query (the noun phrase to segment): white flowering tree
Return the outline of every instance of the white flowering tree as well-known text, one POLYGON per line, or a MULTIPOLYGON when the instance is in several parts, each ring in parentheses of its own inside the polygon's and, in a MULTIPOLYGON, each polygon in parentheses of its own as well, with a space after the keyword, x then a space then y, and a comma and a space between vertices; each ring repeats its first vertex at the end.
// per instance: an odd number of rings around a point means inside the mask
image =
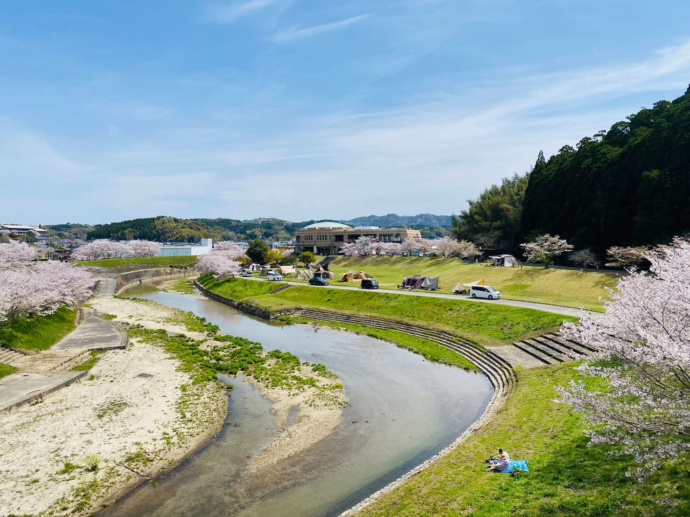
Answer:
POLYGON ((116 258, 131 254, 131 250, 128 245, 106 239, 97 239, 76 249, 73 253, 72 258, 77 261, 87 261, 103 259, 116 258))
POLYGON ((373 238, 365 236, 361 236, 352 243, 346 243, 342 246, 341 250, 345 256, 356 256, 363 257, 375 253, 375 250, 380 243, 373 238))
POLYGON ((582 267, 586 271, 589 266, 596 267, 598 263, 596 255, 591 249, 587 248, 585 249, 577 250, 569 254, 568 259, 574 264, 582 267))
POLYGON ((201 256, 197 262, 196 269, 201 274, 211 274, 220 279, 238 274, 242 268, 241 260, 247 258, 244 249, 234 243, 225 241, 217 244, 211 253, 201 256))
POLYGON ((65 263, 54 261, 48 261, 29 266, 10 268, 0 266, 0 326, 11 324, 21 318, 50 315, 63 306, 75 307, 91 297, 93 288, 96 281, 92 275, 83 269, 73 267, 65 263))
POLYGON ((660 247, 645 255, 652 265, 648 273, 635 271, 620 280, 606 307, 606 318, 585 314, 578 325, 566 324, 564 334, 599 351, 580 369, 587 375, 606 379, 606 390, 590 390, 580 383, 572 383, 570 387, 560 391, 564 400, 585 416, 590 425, 591 444, 621 445, 625 453, 633 455, 641 467, 635 473, 642 477, 655 469, 660 460, 690 451, 690 241, 676 239, 672 245, 660 247))
POLYGON ((478 257, 482 254, 478 247, 474 243, 464 240, 458 241, 458 250, 457 255, 461 258, 467 259, 471 261, 478 257))
POLYGON ((574 246, 568 244, 566 240, 562 239, 557 235, 553 236, 549 234, 544 234, 533 241, 529 243, 525 243, 521 244, 525 258, 531 262, 543 264, 546 269, 552 265, 556 257, 573 250, 574 246))
POLYGON ((614 267, 629 268, 638 266, 645 261, 645 256, 648 251, 648 249, 644 247, 612 247, 607 250, 607 254, 608 262, 605 264, 610 267, 614 267))
POLYGON ((133 240, 135 241, 130 241, 127 245, 129 249, 129 254, 134 257, 153 257, 157 255, 160 251, 160 244, 156 242, 144 240, 133 240))
POLYGON ((26 243, 11 242, 13 243, 0 244, 0 271, 5 270, 14 269, 27 266, 37 257, 37 250, 26 243))

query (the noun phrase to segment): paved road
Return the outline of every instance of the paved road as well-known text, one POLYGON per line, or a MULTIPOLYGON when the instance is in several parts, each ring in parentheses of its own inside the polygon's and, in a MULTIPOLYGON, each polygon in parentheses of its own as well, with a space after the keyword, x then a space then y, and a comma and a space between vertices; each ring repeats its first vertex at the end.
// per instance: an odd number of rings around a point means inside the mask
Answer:
MULTIPOLYGON (((531 309, 568 316, 580 317, 582 310, 567 307, 538 303, 504 299, 497 300, 474 299, 462 295, 458 295, 402 290, 381 290, 370 290, 369 293, 384 294, 391 294, 405 296, 416 296, 437 298, 450 299, 461 302, 480 303, 489 303, 495 305, 501 305, 531 309)), ((361 287, 335 286, 332 285, 328 287, 315 286, 305 283, 286 281, 282 281, 281 284, 287 284, 297 286, 305 286, 320 289, 335 289, 361 291, 361 287)), ((245 280, 264 281, 269 281, 262 278, 252 277, 246 277, 245 280)), ((595 315, 601 313, 590 313, 595 315)))

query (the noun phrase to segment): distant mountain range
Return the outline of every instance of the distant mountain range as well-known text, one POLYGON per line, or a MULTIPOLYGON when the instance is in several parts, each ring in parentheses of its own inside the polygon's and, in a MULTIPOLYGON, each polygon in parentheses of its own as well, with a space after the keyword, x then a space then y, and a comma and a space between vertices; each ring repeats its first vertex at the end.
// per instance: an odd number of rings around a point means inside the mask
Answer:
MULTIPOLYGON (((207 236, 214 239, 251 240, 259 238, 271 240, 291 240, 297 230, 317 221, 292 222, 273 218, 262 218, 250 220, 238 220, 222 218, 210 219, 185 219, 160 216, 91 226, 80 224, 47 225, 54 235, 61 238, 86 238, 91 239, 106 238, 118 240, 145 239, 161 241, 180 241, 193 242, 207 236)), ((451 216, 442 216, 430 214, 421 214, 413 216, 401 216, 394 213, 381 216, 374 215, 338 221, 354 226, 405 227, 419 229, 426 238, 445 236, 446 229, 451 227, 451 216)))
POLYGON ((401 216, 397 214, 389 214, 381 216, 373 215, 355 218, 350 220, 342 221, 343 223, 356 226, 400 227, 423 228, 449 228, 452 226, 451 222, 452 216, 426 214, 420 214, 412 216, 401 216))

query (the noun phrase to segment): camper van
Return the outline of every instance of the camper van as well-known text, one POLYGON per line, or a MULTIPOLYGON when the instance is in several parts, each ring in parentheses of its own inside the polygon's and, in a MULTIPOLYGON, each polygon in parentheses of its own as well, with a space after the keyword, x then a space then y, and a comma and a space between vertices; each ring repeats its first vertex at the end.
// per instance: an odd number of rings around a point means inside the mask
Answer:
POLYGON ((488 286, 471 285, 469 293, 472 298, 480 298, 492 300, 501 298, 501 293, 492 287, 488 286))

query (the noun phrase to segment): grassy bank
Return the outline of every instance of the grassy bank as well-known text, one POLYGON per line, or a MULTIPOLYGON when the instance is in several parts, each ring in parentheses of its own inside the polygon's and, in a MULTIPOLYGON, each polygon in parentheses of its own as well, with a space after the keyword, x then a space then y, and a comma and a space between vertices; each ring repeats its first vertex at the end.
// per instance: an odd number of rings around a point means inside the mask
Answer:
POLYGON ((251 301, 272 310, 281 310, 300 307, 332 310, 368 316, 376 316, 446 329, 480 344, 505 344, 559 327, 563 321, 573 319, 554 314, 521 308, 474 303, 459 303, 454 300, 423 297, 405 297, 392 294, 373 294, 369 292, 301 287, 296 286, 272 295, 280 284, 237 279, 230 279, 219 283, 205 276, 200 282, 215 293, 237 301, 251 301))
POLYGON ((83 266, 103 268, 120 268, 133 266, 158 267, 162 268, 167 267, 174 267, 189 266, 196 263, 197 257, 191 256, 179 256, 177 257, 152 257, 130 258, 107 259, 90 261, 77 262, 75 266, 83 266))
MULTIPOLYGON (((385 330, 338 322, 318 321, 319 325, 361 334, 395 344, 400 347, 418 354, 430 361, 458 367, 468 371, 480 372, 479 368, 459 354, 449 349, 431 341, 397 331, 385 330)), ((280 318, 290 323, 311 323, 312 320, 290 317, 280 318)))
POLYGON ((483 278, 490 285, 501 291, 504 298, 509 299, 543 303, 602 311, 600 298, 609 296, 605 288, 614 288, 617 283, 617 275, 600 273, 586 273, 578 271, 548 269, 532 267, 514 268, 504 268, 473 264, 466 265, 455 259, 400 257, 368 257, 366 258, 339 258, 329 266, 339 280, 348 270, 364 270, 379 281, 383 289, 395 289, 401 282, 403 277, 416 275, 440 277, 441 292, 450 292, 457 282, 469 283, 483 278))
POLYGON ((555 403, 557 386, 563 386, 577 376, 573 364, 553 368, 518 371, 519 381, 515 392, 507 401, 505 406, 490 423, 448 456, 364 511, 364 516, 452 516, 463 515, 484 516, 527 516, 544 515, 601 516, 690 515, 690 466, 685 458, 667 465, 642 485, 624 473, 634 463, 632 458, 618 454, 607 456, 609 449, 602 446, 588 447, 579 416, 573 414, 568 406, 555 403), (531 472, 513 477, 501 474, 489 474, 484 471, 484 460, 499 447, 507 449, 514 459, 528 459, 531 472))
POLYGON ((27 350, 46 350, 54 345, 76 328, 76 322, 77 310, 64 307, 49 316, 23 319, 4 327, 0 327, 0 345, 27 350))
POLYGON ((18 370, 14 367, 3 363, 0 363, 0 379, 1 379, 16 372, 18 370))

